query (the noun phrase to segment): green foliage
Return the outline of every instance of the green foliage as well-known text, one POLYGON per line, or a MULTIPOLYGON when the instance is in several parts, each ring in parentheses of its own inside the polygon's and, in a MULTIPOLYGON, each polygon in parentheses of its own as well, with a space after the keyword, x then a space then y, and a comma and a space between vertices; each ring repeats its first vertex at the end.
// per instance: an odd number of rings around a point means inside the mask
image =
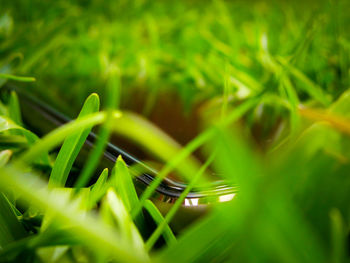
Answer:
POLYGON ((220 1, 73 1, 0 1, 0 262, 334 262, 349 262, 350 196, 350 60, 349 1, 220 1), (138 192, 134 185, 136 172, 119 157, 112 170, 97 168, 112 133, 136 145, 162 164, 156 177, 143 192, 138 192), (82 108, 77 118, 39 138, 21 115, 21 100, 14 91, 8 92, 5 84, 12 82, 72 117, 82 108), (212 182, 211 173, 227 184, 236 185, 239 190, 230 200, 191 207, 206 210, 197 220, 180 229, 176 226, 187 221, 181 214, 186 208, 186 196, 191 190, 206 186, 212 182), (186 187, 178 199, 159 206, 160 195, 155 193, 164 178, 175 173, 183 177, 186 187), (165 117, 165 131, 174 121, 176 128, 186 128, 181 121, 189 121, 196 134, 179 143, 155 124, 160 111, 165 117), (98 129, 96 143, 81 167, 74 163, 92 129, 98 129), (99 110, 99 97, 92 92, 100 93, 103 112, 99 110), (66 181, 73 182, 74 188, 66 187, 66 181), (178 123, 176 111, 183 117, 178 123))

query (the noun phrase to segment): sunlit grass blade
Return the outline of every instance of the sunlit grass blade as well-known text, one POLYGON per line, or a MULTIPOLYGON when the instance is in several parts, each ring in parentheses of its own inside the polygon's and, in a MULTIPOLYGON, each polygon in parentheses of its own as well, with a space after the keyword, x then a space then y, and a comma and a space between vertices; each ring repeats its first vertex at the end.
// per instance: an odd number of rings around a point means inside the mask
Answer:
POLYGON ((119 156, 115 165, 114 169, 112 173, 112 180, 114 181, 114 185, 118 194, 123 201, 125 206, 128 211, 132 211, 137 205, 139 201, 138 198, 134 185, 132 181, 132 178, 126 165, 121 156, 119 156))
POLYGON ((9 160, 10 159, 12 155, 12 151, 10 150, 4 150, 0 152, 0 167, 4 166, 9 160))
MULTIPOLYGON (((114 132, 136 143, 153 156, 165 162, 171 159, 178 154, 181 149, 181 145, 163 131, 149 121, 137 115, 130 112, 124 112, 122 117, 113 126, 114 132)), ((187 180, 190 180, 191 176, 200 166, 200 162, 192 156, 189 156, 186 161, 180 163, 182 164, 175 167, 180 176, 187 180)))
POLYGON ((21 131, 29 136, 29 137, 38 138, 35 134, 28 130, 18 125, 12 120, 4 116, 0 116, 0 132, 8 131, 13 130, 21 131))
MULTIPOLYGON (((49 180, 49 186, 64 187, 70 171, 76 158, 84 143, 88 135, 92 128, 90 127, 84 130, 78 130, 67 137, 64 142, 59 152, 53 167, 49 180)), ((99 109, 99 98, 97 94, 92 94, 87 98, 77 119, 78 120, 87 115, 97 112, 99 109)))
POLYGON ((101 127, 99 132, 97 136, 97 140, 94 147, 85 164, 74 186, 78 189, 86 185, 93 173, 96 167, 105 147, 110 135, 114 118, 114 110, 119 107, 120 96, 120 92, 121 86, 119 74, 115 68, 112 68, 109 73, 107 86, 106 89, 106 117, 105 121, 101 127))
MULTIPOLYGON (((161 230, 160 233, 163 237, 168 246, 172 245, 176 242, 176 238, 168 224, 165 220, 163 216, 158 209, 150 200, 146 200, 144 207, 157 225, 157 229, 158 229, 160 225, 164 225, 161 230)), ((153 244, 147 244, 150 241, 147 241, 146 246, 146 249, 150 249, 153 244)), ((153 239, 158 239, 158 237, 157 237, 153 239)))
POLYGON ((88 207, 90 208, 94 207, 101 198, 106 194, 108 187, 109 184, 107 182, 108 174, 108 170, 109 169, 105 168, 100 175, 97 180, 95 184, 92 186, 90 194, 88 207))
MULTIPOLYGON (((57 203, 70 203, 70 209, 77 211, 82 215, 86 214, 87 211, 90 192, 90 188, 84 188, 80 191, 78 195, 74 196, 72 194, 75 189, 65 187, 59 188, 52 188, 48 187, 50 190, 50 197, 52 202, 57 203)), ((56 222, 55 217, 55 213, 51 213, 50 211, 46 211, 43 217, 40 230, 45 231, 48 229, 53 227, 59 229, 68 229, 76 226, 68 224, 68 222, 61 226, 56 222)))
MULTIPOLYGON (((229 81, 233 84, 239 84, 235 86, 237 86, 239 89, 241 85, 245 85, 244 86, 243 90, 247 89, 246 92, 254 94, 263 90, 263 86, 255 78, 244 71, 240 70, 235 67, 231 65, 230 65, 229 69, 233 77, 231 75, 229 81)), ((240 98, 239 94, 238 95, 240 98)))
MULTIPOLYGON (((112 172, 111 180, 110 185, 115 187, 116 191, 124 203, 124 205, 129 213, 130 213, 138 206, 139 202, 138 196, 133 182, 132 177, 126 165, 121 156, 119 156, 112 172)), ((142 213, 141 213, 135 218, 135 222, 139 229, 143 229, 145 227, 144 223, 144 219, 142 213)))
POLYGON ((16 75, 0 73, 0 78, 2 78, 6 79, 19 81, 24 82, 33 82, 37 80, 33 77, 17 76, 16 75))
MULTIPOLYGON (((46 135, 37 142, 27 151, 21 155, 18 161, 24 163, 28 163, 32 162, 44 151, 48 151, 59 145, 65 138, 78 129, 85 129, 101 123, 105 120, 105 112, 98 112, 100 113, 96 113, 83 117, 77 121, 72 121, 56 129, 50 133, 46 135)), ((115 112, 115 116, 117 119, 120 115, 120 112, 115 112)), ((1 121, 0 123, 0 132, 1 130, 1 121)))
MULTIPOLYGON (((147 259, 147 253, 146 253, 143 240, 140 234, 132 220, 129 213, 124 205, 124 203, 114 191, 111 187, 107 192, 106 197, 102 205, 103 206, 104 216, 107 217, 109 216, 115 219, 118 228, 120 232, 123 239, 128 242, 129 246, 133 248, 133 252, 141 258, 147 259)), ((111 224, 112 222, 111 218, 107 219, 111 224)))

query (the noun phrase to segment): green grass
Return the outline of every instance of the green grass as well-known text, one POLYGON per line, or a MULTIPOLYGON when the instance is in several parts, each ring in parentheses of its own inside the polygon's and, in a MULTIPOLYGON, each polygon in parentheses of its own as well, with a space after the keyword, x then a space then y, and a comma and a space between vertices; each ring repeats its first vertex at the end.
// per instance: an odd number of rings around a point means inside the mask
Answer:
MULTIPOLYGON (((92 128, 83 130, 83 131, 77 134, 73 134, 66 138, 55 161, 55 164, 53 165, 51 175, 50 173, 49 185, 57 187, 65 187, 66 183, 69 172, 73 165, 74 161, 82 147, 88 135, 92 128)), ((77 119, 81 118, 83 116, 95 112, 99 110, 99 98, 96 94, 92 94, 86 101, 77 119)))
POLYGON ((148 1, 54 1, 0 1, 0 262, 299 262, 349 262, 350 208, 350 61, 349 0, 296 1, 292 3, 277 1, 178 1, 174 2, 148 1), (97 175, 97 167, 107 143, 113 132, 140 146, 142 150, 163 163, 157 177, 143 193, 137 193, 129 169, 120 157, 113 168, 97 175), (178 211, 182 209, 185 196, 193 187, 208 183, 208 166, 224 181, 238 186, 239 190, 232 201, 213 204, 205 215, 181 231, 176 227, 178 211), (15 91, 9 94, 3 89, 7 83, 18 85, 74 119, 40 138, 23 124, 20 102, 15 91), (152 122, 156 113, 162 110, 169 123, 173 121, 171 107, 175 113, 178 105, 184 120, 197 113, 199 132, 181 145, 152 122), (175 170, 188 184, 186 190, 165 215, 151 196, 163 179, 175 170), (75 166, 75 161, 91 129, 97 130, 98 140, 79 171, 75 166), (76 184, 69 188, 67 183, 74 175, 76 184), (201 162, 192 155, 199 152, 203 155, 201 162), (97 179, 90 185, 94 174, 97 179))

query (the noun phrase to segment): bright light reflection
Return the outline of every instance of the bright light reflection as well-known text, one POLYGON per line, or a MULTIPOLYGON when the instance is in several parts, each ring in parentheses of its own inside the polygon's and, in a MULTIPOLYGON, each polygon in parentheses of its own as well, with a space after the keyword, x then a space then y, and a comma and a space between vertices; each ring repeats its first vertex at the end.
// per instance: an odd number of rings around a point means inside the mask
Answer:
POLYGON ((234 198, 235 194, 233 193, 234 194, 229 194, 220 196, 219 199, 220 202, 225 202, 230 201, 234 198))
POLYGON ((199 198, 193 198, 189 199, 185 199, 184 204, 185 202, 185 206, 198 206, 199 200, 199 198))

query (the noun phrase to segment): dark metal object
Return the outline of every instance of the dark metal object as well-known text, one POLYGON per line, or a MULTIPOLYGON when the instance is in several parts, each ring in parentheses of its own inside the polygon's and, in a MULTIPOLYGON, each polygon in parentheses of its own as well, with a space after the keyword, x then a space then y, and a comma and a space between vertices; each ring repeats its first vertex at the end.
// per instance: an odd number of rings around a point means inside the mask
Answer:
MULTIPOLYGON (((42 135, 49 132, 55 128, 71 120, 57 111, 50 106, 31 95, 15 87, 7 87, 8 90, 15 90, 18 95, 24 121, 32 130, 42 135)), ((206 189, 201 189, 193 190, 189 193, 184 201, 183 205, 178 214, 181 219, 181 226, 186 221, 190 221, 206 211, 211 203, 223 202, 231 200, 234 196, 236 192, 236 188, 231 186, 226 185, 219 182, 213 182, 212 186, 206 189)), ((108 143, 101 162, 102 167, 112 168, 119 155, 121 155, 133 174, 135 179, 134 180, 138 193, 142 193, 145 188, 153 181, 158 171, 147 165, 114 144, 108 143), (136 164, 143 169, 144 173, 140 174, 132 168, 136 164)), ((166 213, 181 194, 186 187, 186 184, 174 181, 166 177, 156 190, 152 199, 161 211, 161 212, 166 213)), ((81 161, 86 159, 81 157, 87 154, 93 146, 96 139, 96 134, 91 132, 88 137, 82 150, 78 157, 81 161)))

